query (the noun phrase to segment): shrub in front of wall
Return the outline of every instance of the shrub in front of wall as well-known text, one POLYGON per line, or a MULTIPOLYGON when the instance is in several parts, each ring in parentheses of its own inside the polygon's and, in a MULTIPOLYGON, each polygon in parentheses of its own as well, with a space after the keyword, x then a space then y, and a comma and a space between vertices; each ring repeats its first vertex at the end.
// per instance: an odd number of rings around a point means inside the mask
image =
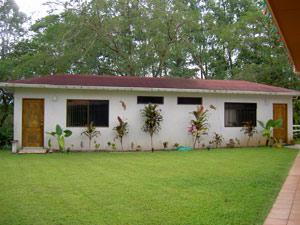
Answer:
POLYGON ((261 134, 267 138, 266 146, 268 146, 269 143, 271 147, 273 143, 271 142, 275 142, 279 141, 273 136, 273 130, 281 127, 283 123, 283 120, 281 119, 279 119, 275 121, 271 119, 267 121, 265 125, 262 121, 258 121, 260 125, 264 130, 261 131, 261 134))
POLYGON ((244 122, 244 125, 242 129, 241 128, 241 132, 245 132, 243 133, 248 136, 247 147, 248 147, 250 139, 254 136, 255 133, 257 133, 257 131, 255 127, 254 125, 253 127, 253 122, 251 121, 247 121, 249 122, 244 122))
POLYGON ((93 121, 92 121, 81 134, 82 136, 83 134, 87 136, 89 140, 89 151, 90 151, 92 139, 96 137, 98 137, 98 135, 101 135, 100 131, 96 131, 96 129, 93 125, 93 121))
POLYGON ((151 144, 151 148, 152 152, 154 151, 153 144, 153 136, 154 134, 159 132, 161 128, 161 123, 163 120, 163 118, 161 114, 161 110, 159 108, 158 110, 158 105, 150 103, 144 107, 145 108, 141 110, 141 113, 144 119, 144 125, 142 126, 142 130, 145 132, 150 134, 151 144))
POLYGON ((129 131, 128 126, 128 122, 123 121, 119 116, 117 118, 119 123, 116 127, 112 128, 117 132, 117 134, 115 138, 115 139, 119 139, 121 145, 122 151, 123 149, 123 140, 124 136, 126 136, 127 135, 129 131))
POLYGON ((190 121, 189 133, 193 136, 194 140, 193 145, 194 150, 197 142, 198 142, 198 145, 200 145, 200 139, 203 135, 207 135, 209 133, 207 133, 209 129, 208 118, 208 110, 204 110, 204 108, 201 104, 201 106, 197 105, 197 110, 196 110, 190 113, 193 114, 195 118, 190 121))
POLYGON ((65 138, 66 138, 72 135, 72 131, 68 130, 63 130, 57 123, 56 128, 57 129, 53 132, 44 132, 47 134, 52 136, 56 138, 58 142, 60 151, 62 152, 66 152, 65 145, 65 138))
POLYGON ((9 148, 10 144, 10 141, 13 140, 13 130, 9 128, 4 127, 0 127, 0 150, 5 148, 9 148))

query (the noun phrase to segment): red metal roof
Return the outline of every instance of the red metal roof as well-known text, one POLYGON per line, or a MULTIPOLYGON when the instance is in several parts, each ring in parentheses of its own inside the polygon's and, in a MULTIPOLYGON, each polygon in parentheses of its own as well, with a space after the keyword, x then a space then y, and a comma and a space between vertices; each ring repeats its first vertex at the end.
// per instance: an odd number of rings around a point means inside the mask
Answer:
POLYGON ((155 88, 186 89, 220 90, 231 91, 229 90, 239 91, 274 92, 296 92, 293 90, 272 86, 245 81, 235 80, 213 80, 193 79, 171 78, 160 78, 138 77, 126 77, 114 76, 92 75, 82 75, 60 74, 56 74, 58 75, 53 75, 31 78, 23 80, 12 81, 8 83, 21 84, 35 84, 58 85, 85 86, 119 87, 146 88, 155 88))

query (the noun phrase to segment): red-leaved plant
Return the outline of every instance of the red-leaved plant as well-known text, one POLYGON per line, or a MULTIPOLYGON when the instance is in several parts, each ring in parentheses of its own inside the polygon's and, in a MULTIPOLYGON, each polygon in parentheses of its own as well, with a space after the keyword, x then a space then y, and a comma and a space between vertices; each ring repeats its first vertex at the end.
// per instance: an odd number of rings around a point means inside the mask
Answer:
POLYGON ((209 124, 207 123, 208 119, 208 110, 204 110, 204 108, 201 104, 201 106, 197 105, 197 110, 190 113, 194 115, 195 119, 191 120, 190 123, 189 132, 194 138, 193 148, 195 149, 195 147, 196 143, 200 144, 200 140, 201 136, 206 135, 207 135, 207 131, 209 130, 209 124))
POLYGON ((251 121, 247 121, 249 122, 244 122, 244 125, 242 129, 241 128, 242 133, 243 131, 245 135, 248 135, 247 147, 248 147, 250 139, 252 138, 255 133, 257 133, 256 128, 257 127, 253 126, 253 122, 251 121))

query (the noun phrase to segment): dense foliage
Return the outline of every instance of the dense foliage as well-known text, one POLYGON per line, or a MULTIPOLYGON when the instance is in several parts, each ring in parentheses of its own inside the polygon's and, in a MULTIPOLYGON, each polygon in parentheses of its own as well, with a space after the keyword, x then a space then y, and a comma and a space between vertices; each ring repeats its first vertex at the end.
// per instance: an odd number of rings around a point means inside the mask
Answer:
POLYGON ((287 63, 285 56, 276 41, 276 34, 271 32, 272 28, 262 9, 255 0, 189 0, 185 1, 175 0, 168 1, 150 0, 103 0, 83 1, 76 0, 65 3, 65 11, 58 14, 54 13, 37 21, 30 28, 31 36, 20 41, 14 45, 9 56, 14 59, 14 65, 12 73, 17 77, 28 77, 61 73, 71 73, 106 74, 124 76, 183 77, 214 79, 240 79, 292 88, 298 87, 295 76, 287 63))

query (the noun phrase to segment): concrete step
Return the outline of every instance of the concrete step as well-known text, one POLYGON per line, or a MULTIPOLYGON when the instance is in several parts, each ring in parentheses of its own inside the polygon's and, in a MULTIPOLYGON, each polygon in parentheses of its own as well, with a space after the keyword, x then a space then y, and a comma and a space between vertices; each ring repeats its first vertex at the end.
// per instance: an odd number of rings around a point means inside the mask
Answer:
POLYGON ((25 148, 18 151, 20 152, 17 153, 22 154, 43 154, 47 152, 47 149, 42 149, 40 148, 38 149, 25 148))

